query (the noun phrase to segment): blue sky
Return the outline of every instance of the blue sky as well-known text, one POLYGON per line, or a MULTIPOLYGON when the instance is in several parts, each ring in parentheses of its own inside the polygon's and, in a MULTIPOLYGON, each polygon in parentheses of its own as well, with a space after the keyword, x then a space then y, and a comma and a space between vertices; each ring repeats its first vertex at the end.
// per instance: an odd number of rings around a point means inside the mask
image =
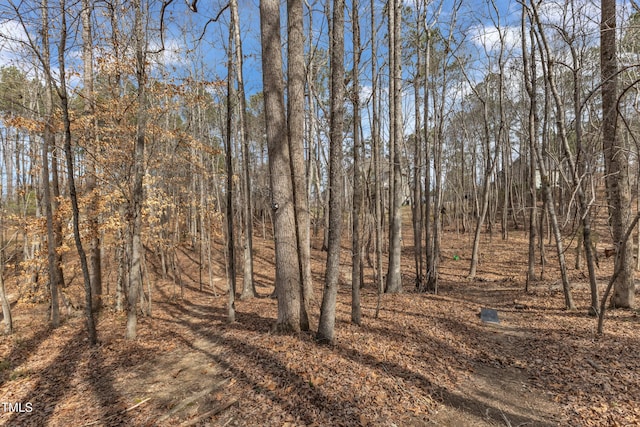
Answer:
MULTIPOLYGON (((193 73, 193 69, 203 67, 209 80, 226 78, 226 49, 229 15, 228 9, 220 15, 219 21, 208 26, 205 34, 201 38, 205 22, 218 15, 225 2, 221 1, 202 1, 198 1, 198 13, 191 12, 183 1, 175 1, 168 7, 165 17, 165 52, 154 57, 169 73, 179 79, 193 73)), ((496 0, 494 4, 487 0, 463 1, 457 16, 458 33, 455 40, 466 39, 471 55, 476 57, 481 65, 498 41, 497 24, 503 30, 510 48, 519 49, 519 34, 520 4, 514 0, 496 0)), ((246 90, 251 94, 261 90, 260 33, 258 0, 238 0, 245 59, 244 69, 246 90)), ((20 43, 27 39, 26 34, 17 21, 11 18, 10 14, 0 13, 0 45, 0 65, 15 64, 29 72, 34 56, 19 52, 21 47, 20 43)), ((587 18, 578 23, 590 29, 597 39, 599 13, 598 2, 586 0, 576 0, 574 4, 577 11, 587 18)), ((327 48, 327 22, 322 12, 324 2, 308 0, 314 11, 312 36, 317 39, 320 46, 327 48)), ((437 11, 438 25, 446 27, 452 16, 454 0, 442 0, 442 4, 432 0, 428 20, 431 24, 437 11)), ((542 5, 542 12, 550 20, 558 20, 562 17, 564 1, 545 1, 542 5)), ((154 0, 150 3, 154 22, 150 26, 152 48, 159 45, 158 29, 159 2, 154 0)), ((366 41, 369 36, 369 1, 361 1, 362 40, 366 41)), ((67 60, 73 66, 80 67, 79 40, 70 42, 67 60)), ((386 48, 381 40, 386 30, 383 24, 379 31, 378 60, 381 65, 386 55, 386 48)), ((346 63, 350 64, 350 24, 347 17, 346 44, 347 54, 346 63)), ((22 7, 38 7, 39 1, 27 0, 22 2, 22 7)), ((99 5, 94 20, 98 24, 104 19, 99 5)), ((383 3, 378 1, 376 6, 379 23, 383 3)), ((415 7, 415 0, 405 0, 403 4, 408 7, 415 7)), ((363 61, 370 61, 368 45, 363 55, 363 61)), ((367 85, 366 78, 369 67, 365 66, 362 85, 367 85)), ((282 8, 282 25, 286 24, 284 2, 282 8)), ((622 1, 619 8, 622 12, 629 7, 622 1)), ((7 12, 8 3, 0 7, 0 12, 7 12)), ((99 36, 101 26, 97 24, 96 31, 99 36)), ((52 7, 56 7, 58 2, 52 2, 52 7)))

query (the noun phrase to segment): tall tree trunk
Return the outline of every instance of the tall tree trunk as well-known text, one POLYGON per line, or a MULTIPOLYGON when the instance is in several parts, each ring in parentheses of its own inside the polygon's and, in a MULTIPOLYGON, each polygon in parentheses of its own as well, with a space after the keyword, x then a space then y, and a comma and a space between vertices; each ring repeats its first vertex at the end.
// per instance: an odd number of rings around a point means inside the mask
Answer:
POLYGON ((393 180, 392 191, 390 195, 390 236, 389 263, 385 291, 389 293, 397 293, 402 291, 401 261, 401 229, 402 225, 401 210, 403 191, 401 167, 401 145, 403 134, 401 104, 402 79, 401 72, 401 42, 400 38, 401 18, 401 7, 398 0, 392 0, 389 14, 390 54, 390 139, 392 157, 391 162, 392 168, 389 172, 389 178, 393 180))
POLYGON ((76 189, 74 171, 73 154, 71 146, 71 123, 68 98, 66 68, 65 59, 67 32, 65 0, 60 0, 61 17, 60 36, 60 42, 58 46, 58 64, 60 76, 59 77, 58 95, 60 99, 64 129, 64 149, 67 167, 67 181, 72 210, 72 216, 74 239, 82 270, 85 294, 85 317, 87 329, 89 336, 89 343, 94 346, 97 342, 97 338, 94 318, 93 315, 93 305, 92 292, 89 269, 86 254, 84 250, 80 234, 78 197, 76 189))
POLYGON ((616 0, 601 0, 601 27, 600 32, 601 42, 600 59, 602 82, 601 88, 603 121, 602 126, 603 150, 604 154, 607 198, 609 208, 610 222, 613 232, 613 238, 618 250, 625 250, 620 255, 620 272, 614 284, 614 290, 611 300, 611 307, 633 308, 635 304, 635 287, 633 267, 633 245, 622 245, 622 240, 630 220, 631 208, 630 201, 631 197, 629 179, 629 159, 628 152, 624 139, 619 137, 617 126, 618 104, 618 66, 616 52, 616 0))
MULTIPOLYGON (((6 292, 4 279, 5 263, 5 254, 4 249, 6 244, 4 232, 0 236, 0 301, 2 309, 3 321, 5 326, 4 333, 8 335, 13 333, 13 323, 10 303, 7 297, 6 292)), ((5 231, 4 217, 3 213, 0 211, 0 226, 5 231)), ((0 210, 4 208, 0 198, 0 210)), ((2 189, 0 183, 0 190, 2 189)))
MULTIPOLYGON (((99 191, 97 185, 97 171, 96 162, 92 159, 88 159, 87 166, 86 190, 91 198, 87 211, 89 230, 89 259, 92 306, 93 310, 99 310, 101 306, 102 288, 101 244, 98 215, 99 191)), ((81 16, 82 20, 82 34, 83 78, 84 114, 90 118, 84 137, 87 151, 95 153, 97 147, 95 130, 95 115, 93 73, 93 44, 91 18, 93 6, 89 0, 82 0, 81 16)))
POLYGON ((274 221, 275 253, 276 263, 276 293, 278 300, 278 317, 274 329, 280 332, 300 332, 300 280, 295 223, 294 205, 287 134, 283 130, 287 128, 285 116, 281 45, 280 36, 280 13, 278 0, 262 0, 260 4, 260 20, 261 26, 263 86, 267 142, 269 154, 269 165, 272 195, 272 206, 274 221))
POLYGON ((235 25, 233 17, 230 26, 228 60, 226 118, 225 151, 226 181, 226 188, 225 192, 226 198, 225 214, 226 234, 227 270, 228 294, 228 322, 235 322, 235 305, 236 283, 236 274, 234 225, 233 221, 234 215, 233 197, 234 193, 233 180, 232 145, 233 123, 233 66, 234 62, 233 57, 233 28, 235 25))
POLYGON ((331 48, 331 69, 330 134, 329 198, 329 236, 324 289, 317 338, 321 342, 332 342, 334 335, 336 303, 339 275, 341 244, 343 191, 342 171, 342 155, 344 108, 344 11, 345 5, 344 0, 333 0, 333 10, 331 48))
POLYGON ((351 282, 352 294, 351 319, 354 324, 361 325, 360 289, 362 284, 362 253, 363 247, 361 235, 361 221, 363 213, 363 189, 361 168, 362 146, 360 135, 360 94, 359 73, 361 50, 359 12, 359 0, 352 0, 352 42, 354 51, 353 68, 352 72, 353 82, 351 95, 353 106, 353 182, 354 188, 352 212, 353 219, 352 226, 352 278, 351 282))
POLYGON ((129 259, 127 306, 127 321, 125 337, 129 339, 135 339, 137 335, 137 307, 142 285, 141 257, 144 256, 141 238, 142 220, 142 208, 144 197, 143 190, 145 143, 147 118, 146 103, 146 39, 144 31, 142 0, 134 0, 133 6, 134 10, 135 67, 137 88, 136 132, 133 153, 133 172, 128 215, 129 225, 128 245, 129 259))
POLYGON ((247 106, 244 86, 242 41, 240 35, 240 30, 238 8, 237 0, 231 0, 230 5, 233 27, 233 35, 235 50, 235 73, 239 103, 239 112, 238 117, 239 121, 242 156, 243 162, 242 167, 243 193, 244 258, 243 271, 243 287, 241 299, 251 298, 257 296, 253 275, 253 211, 251 189, 250 164, 250 156, 249 143, 250 137, 246 117, 247 106))
MULTIPOLYGON (((545 159, 544 154, 546 152, 544 143, 542 149, 537 142, 538 132, 537 126, 533 126, 530 131, 534 133, 532 138, 535 142, 533 146, 536 158, 536 162, 540 175, 544 204, 552 228, 556 243, 556 248, 560 270, 566 308, 571 310, 575 309, 575 305, 572 296, 570 284, 568 278, 562 239, 555 210, 555 206, 545 159)), ((537 84, 537 69, 535 53, 535 47, 533 43, 536 38, 532 31, 531 36, 532 41, 531 60, 531 65, 528 66, 528 56, 524 55, 525 66, 524 67, 526 89, 533 109, 536 102, 537 92, 536 88, 537 84)), ((536 125, 540 122, 536 118, 537 107, 532 113, 533 124, 536 125)), ((547 112, 548 96, 545 96, 545 110, 547 112)), ((540 224, 541 224, 540 238, 542 238, 542 228, 543 222, 541 218, 540 224)), ((523 39, 523 51, 526 51, 523 39)), ((544 254, 541 250, 541 258, 544 254)))
MULTIPOLYGON (((498 144, 496 145, 493 156, 490 150, 489 118, 488 116, 486 100, 482 100, 483 108, 485 148, 486 161, 482 187, 480 211, 477 218, 474 235, 470 268, 468 277, 473 279, 476 275, 479 258, 479 247, 481 231, 486 217, 489 210, 490 194, 490 180, 497 162, 498 144)), ((491 218, 489 222, 491 225, 491 218)))
POLYGON ((537 132, 539 120, 537 109, 537 103, 535 81, 530 78, 531 74, 529 70, 530 64, 526 45, 526 41, 528 36, 534 37, 531 32, 527 33, 526 9, 522 7, 521 30, 521 35, 523 58, 523 64, 525 84, 529 98, 528 125, 528 147, 529 161, 528 165, 529 203, 529 226, 528 267, 526 282, 524 291, 529 292, 531 283, 535 280, 535 250, 537 205, 536 167, 535 147, 537 143, 537 132))
POLYGON ((421 9, 417 13, 418 19, 416 23, 417 42, 416 49, 416 71, 413 84, 414 94, 414 121, 413 162, 413 188, 412 217, 414 236, 414 260, 416 276, 415 288, 419 290, 423 289, 424 284, 423 263, 424 265, 422 238, 423 226, 422 180, 424 167, 423 164, 421 123, 420 116, 420 95, 422 71, 422 56, 420 43, 422 39, 422 35, 423 23, 426 19, 421 9))
MULTIPOLYGON (((432 176, 431 171, 432 147, 429 145, 432 140, 429 125, 429 115, 430 89, 429 85, 431 66, 431 43, 430 30, 427 26, 426 31, 426 48, 424 64, 423 90, 424 94, 423 108, 424 120, 423 118, 424 134, 425 168, 424 198, 425 234, 426 270, 425 286, 425 290, 429 292, 437 293, 438 281, 438 275, 432 239, 432 228, 431 224, 432 208, 432 199, 431 184, 432 176)), ((425 26, 427 25, 425 20, 425 26)))
POLYGON ((381 302, 381 296, 384 290, 384 285, 382 264, 383 220, 383 210, 381 181, 382 177, 381 170, 381 157, 378 108, 379 107, 378 92, 378 77, 377 50, 377 29, 375 15, 375 0, 371 0, 371 55, 372 59, 371 64, 372 104, 372 142, 373 160, 375 212, 375 235, 376 267, 377 301, 375 317, 378 318, 381 302))
POLYGON ((598 295, 591 241, 591 232, 589 206, 584 193, 583 184, 584 179, 581 175, 585 170, 585 154, 582 147, 582 129, 580 120, 582 116, 582 109, 579 97, 581 84, 578 72, 578 56, 574 47, 570 45, 574 69, 574 104, 576 121, 575 128, 577 155, 575 160, 571 150, 564 117, 565 113, 562 100, 557 87, 553 69, 554 63, 543 27, 539 18, 537 9, 534 5, 533 12, 539 31, 542 51, 546 53, 546 61, 543 61, 543 68, 548 86, 553 98, 556 109, 556 126, 565 156, 575 191, 577 195, 579 212, 582 225, 583 240, 589 274, 592 301, 589 311, 591 315, 596 315, 599 306, 598 295))
POLYGON ((43 134, 41 182, 42 188, 42 203, 44 204, 47 230, 47 242, 49 277, 49 287, 51 302, 50 320, 53 327, 57 328, 60 324, 58 289, 61 279, 58 273, 56 242, 54 223, 53 201, 51 195, 49 161, 49 152, 51 147, 55 146, 55 136, 53 126, 53 78, 51 74, 49 36, 48 0, 42 0, 41 6, 42 16, 42 61, 45 68, 46 86, 44 105, 45 109, 45 121, 43 134))
POLYGON ((301 296, 300 321, 302 330, 309 330, 309 320, 308 313, 313 297, 313 288, 311 272, 310 235, 310 225, 303 145, 304 131, 304 90, 305 78, 303 20, 303 11, 302 0, 288 0, 287 4, 288 18, 288 62, 287 66, 288 82, 287 100, 288 104, 288 132, 295 212, 296 235, 300 275, 302 283, 301 296))

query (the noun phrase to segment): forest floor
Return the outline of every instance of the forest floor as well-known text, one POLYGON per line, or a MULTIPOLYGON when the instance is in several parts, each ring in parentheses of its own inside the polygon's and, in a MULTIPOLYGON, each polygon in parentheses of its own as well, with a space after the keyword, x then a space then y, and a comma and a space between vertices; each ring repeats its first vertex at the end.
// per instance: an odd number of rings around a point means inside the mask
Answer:
MULTIPOLYGON (((443 238, 441 284, 438 295, 415 293, 410 242, 405 236, 403 265, 405 293, 382 296, 379 317, 375 317, 377 299, 371 268, 367 268, 362 298, 363 324, 358 327, 350 323, 349 251, 343 251, 343 281, 338 298, 335 344, 329 346, 316 343, 312 332, 293 336, 271 334, 278 303, 269 297, 273 289, 273 250, 271 241, 256 239, 256 279, 259 298, 236 302, 237 322, 228 324, 223 257, 216 260, 214 286, 210 288, 205 269, 201 291, 198 254, 185 246, 180 249, 181 286, 158 277, 156 259, 149 255, 149 274, 154 283, 152 316, 139 317, 139 339, 130 342, 123 340, 125 316, 105 308, 98 318, 99 346, 89 347, 80 312, 66 313, 62 327, 51 331, 46 325, 46 306, 20 303, 14 307, 15 334, 0 338, 0 425, 13 426, 254 426, 640 426, 640 313, 631 310, 608 313, 602 338, 595 334, 596 320, 586 315, 589 299, 586 274, 571 269, 577 312, 565 311, 551 244, 544 278, 532 284, 529 293, 524 292, 527 240, 523 232, 512 232, 508 241, 483 236, 481 261, 476 279, 466 279, 471 249, 470 236, 447 232, 443 238), (500 324, 483 323, 478 315, 483 307, 497 310, 500 324)), ((317 328, 325 255, 315 248, 313 266, 317 300, 312 311, 312 329, 317 328)), ((611 272, 613 260, 602 260, 597 276, 603 289, 611 272)), ((67 288, 69 295, 75 288, 80 301, 81 287, 79 276, 67 288)), ((105 265, 108 279, 115 275, 112 266, 105 265)))

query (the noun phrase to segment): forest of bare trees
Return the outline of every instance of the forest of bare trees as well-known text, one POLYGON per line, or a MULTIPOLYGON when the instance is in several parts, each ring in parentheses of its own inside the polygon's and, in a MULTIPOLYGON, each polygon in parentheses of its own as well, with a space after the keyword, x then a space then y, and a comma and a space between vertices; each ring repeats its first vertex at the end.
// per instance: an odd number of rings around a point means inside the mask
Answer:
MULTIPOLYGON (((231 342, 229 354, 257 354, 254 366, 272 357, 250 339, 224 341, 268 314, 254 311, 256 301, 274 301, 268 338, 283 348, 282 337, 313 343, 331 367, 332 353, 394 374, 394 389, 402 400, 420 391, 463 406, 473 406, 435 387, 422 370, 391 361, 394 347, 379 357, 360 357, 336 337, 347 327, 354 342, 374 346, 377 332, 408 352, 427 311, 447 307, 453 268, 461 285, 483 289, 488 267, 505 271, 519 265, 518 275, 505 279, 526 297, 541 298, 540 284, 557 291, 557 304, 570 322, 591 325, 593 347, 604 354, 607 319, 638 318, 635 277, 640 267, 640 9, 637 0, 471 1, 280 0, 203 2, 196 0, 5 0, 0 3, 0 299, 5 335, 15 340, 1 342, 0 381, 30 376, 10 372, 21 351, 36 351, 14 333, 32 327, 24 313, 55 337, 78 316, 73 341, 98 353, 108 321, 116 322, 123 343, 135 354, 149 330, 160 335, 157 312, 195 292, 205 298, 224 298, 224 314, 190 301, 191 307, 171 314, 177 329, 203 332, 188 316, 224 321, 226 337, 206 335, 215 344, 231 342), (389 313, 403 321, 401 338, 374 323, 389 313), (411 294, 421 309, 397 308, 403 295, 411 294), (495 247, 520 257, 506 262, 495 247)), ((294 364, 308 361, 289 347, 282 382, 258 382, 251 390, 292 390, 294 364)), ((327 380, 315 370, 302 380, 315 400, 340 405, 317 391, 327 380)), ((547 341, 531 339, 526 343, 538 352, 515 367, 544 373, 547 367, 535 366, 547 341)), ((442 360, 454 351, 447 333, 429 347, 419 347, 420 359, 434 349, 442 360)), ((209 351, 208 357, 239 379, 251 375, 209 351)), ((579 362, 600 376, 605 363, 587 353, 579 362)), ((512 312, 535 306, 511 299, 512 312)), ((144 401, 117 411, 120 420, 144 401)), ((482 348, 469 357, 476 362, 486 356, 482 348)), ((471 326, 450 327, 473 336, 471 326)), ((453 325, 444 315, 432 324, 453 325)), ((597 388, 607 393, 611 387, 602 379, 597 388)), ((361 418, 346 424, 370 425, 361 418)), ((187 343, 196 354, 198 342, 187 343)))
POLYGON ((158 259, 162 275, 182 287, 176 248, 186 244, 199 256, 201 286, 212 286, 212 242, 225 239, 230 322, 235 318, 237 288, 243 299, 255 297, 252 241, 255 234, 274 238, 278 316, 274 328, 280 331, 309 330, 311 306, 322 303, 317 338, 331 342, 335 325, 335 294, 346 270, 352 289, 352 321, 361 323, 359 288, 371 286, 380 294, 410 290, 437 293, 444 232, 468 234, 472 251, 467 268, 470 279, 491 249, 491 239, 509 240, 512 229, 528 231, 528 275, 522 278, 523 288, 546 274, 545 240, 554 244, 567 309, 575 309, 567 269, 575 247, 575 268, 585 268, 591 285, 591 315, 601 315, 605 308, 634 308, 634 258, 640 233, 630 230, 639 203, 638 5, 634 2, 518 2, 506 7, 496 1, 462 2, 286 2, 286 15, 279 2, 261 1, 259 11, 237 1, 215 4, 140 1, 75 2, 61 1, 9 2, 2 4, 0 28, 1 194, 0 286, 6 332, 12 331, 8 293, 23 300, 48 302, 52 327, 60 324, 60 308, 77 304, 66 294, 72 273, 83 284, 86 325, 91 342, 96 342, 94 315, 107 306, 127 313, 126 337, 136 338, 137 313, 151 314, 154 298, 146 259, 158 259), (327 256, 323 295, 314 294, 310 263, 311 237, 323 232, 327 256), (605 304, 595 274, 605 248, 616 264, 610 301, 605 304), (401 252, 413 246, 414 270, 401 269, 401 252), (364 267, 375 269, 373 284, 364 282, 364 267), (412 242, 402 236, 403 223, 412 225, 412 242), (340 255, 350 250, 348 269, 340 255))

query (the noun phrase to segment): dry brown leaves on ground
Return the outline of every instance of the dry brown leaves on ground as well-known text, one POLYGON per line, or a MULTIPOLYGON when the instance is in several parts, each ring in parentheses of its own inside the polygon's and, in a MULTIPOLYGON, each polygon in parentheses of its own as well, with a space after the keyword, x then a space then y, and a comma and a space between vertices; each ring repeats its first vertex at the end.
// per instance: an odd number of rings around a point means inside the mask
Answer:
MULTIPOLYGON (((595 320, 585 315, 589 297, 580 272, 574 278, 578 312, 563 311, 561 294, 555 280, 536 282, 528 294, 523 292, 524 255, 512 249, 523 245, 512 236, 509 242, 493 242, 491 255, 483 257, 477 280, 466 280, 468 237, 447 236, 439 295, 411 293, 410 258, 406 259, 405 294, 383 296, 379 318, 374 318, 376 297, 369 270, 363 296, 363 326, 350 324, 350 292, 345 285, 339 293, 335 343, 330 346, 316 344, 312 332, 286 337, 269 333, 277 313, 276 301, 270 298, 273 269, 269 247, 259 246, 256 271, 260 298, 237 302, 237 322, 226 322, 226 295, 195 283, 198 273, 184 253, 183 298, 172 283, 156 281, 154 316, 141 318, 138 339, 130 343, 123 339, 124 315, 103 311, 98 322, 100 346, 88 347, 81 317, 70 316, 58 330, 46 329, 45 312, 16 306, 16 333, 0 341, 0 424, 10 426, 174 426, 178 425, 357 426, 479 426, 484 425, 525 426, 582 425, 587 426, 640 425, 640 337, 638 312, 620 311, 607 316, 605 337, 595 336, 595 320), (497 309, 501 324, 484 324, 478 317, 481 306, 497 309)), ((320 290, 324 255, 314 251, 315 283, 320 290)), ((607 269, 602 268, 602 284, 606 283, 607 269)), ((319 309, 317 303, 312 314, 316 323, 319 309)), ((545 276, 553 279, 555 272, 549 268, 545 276)))

